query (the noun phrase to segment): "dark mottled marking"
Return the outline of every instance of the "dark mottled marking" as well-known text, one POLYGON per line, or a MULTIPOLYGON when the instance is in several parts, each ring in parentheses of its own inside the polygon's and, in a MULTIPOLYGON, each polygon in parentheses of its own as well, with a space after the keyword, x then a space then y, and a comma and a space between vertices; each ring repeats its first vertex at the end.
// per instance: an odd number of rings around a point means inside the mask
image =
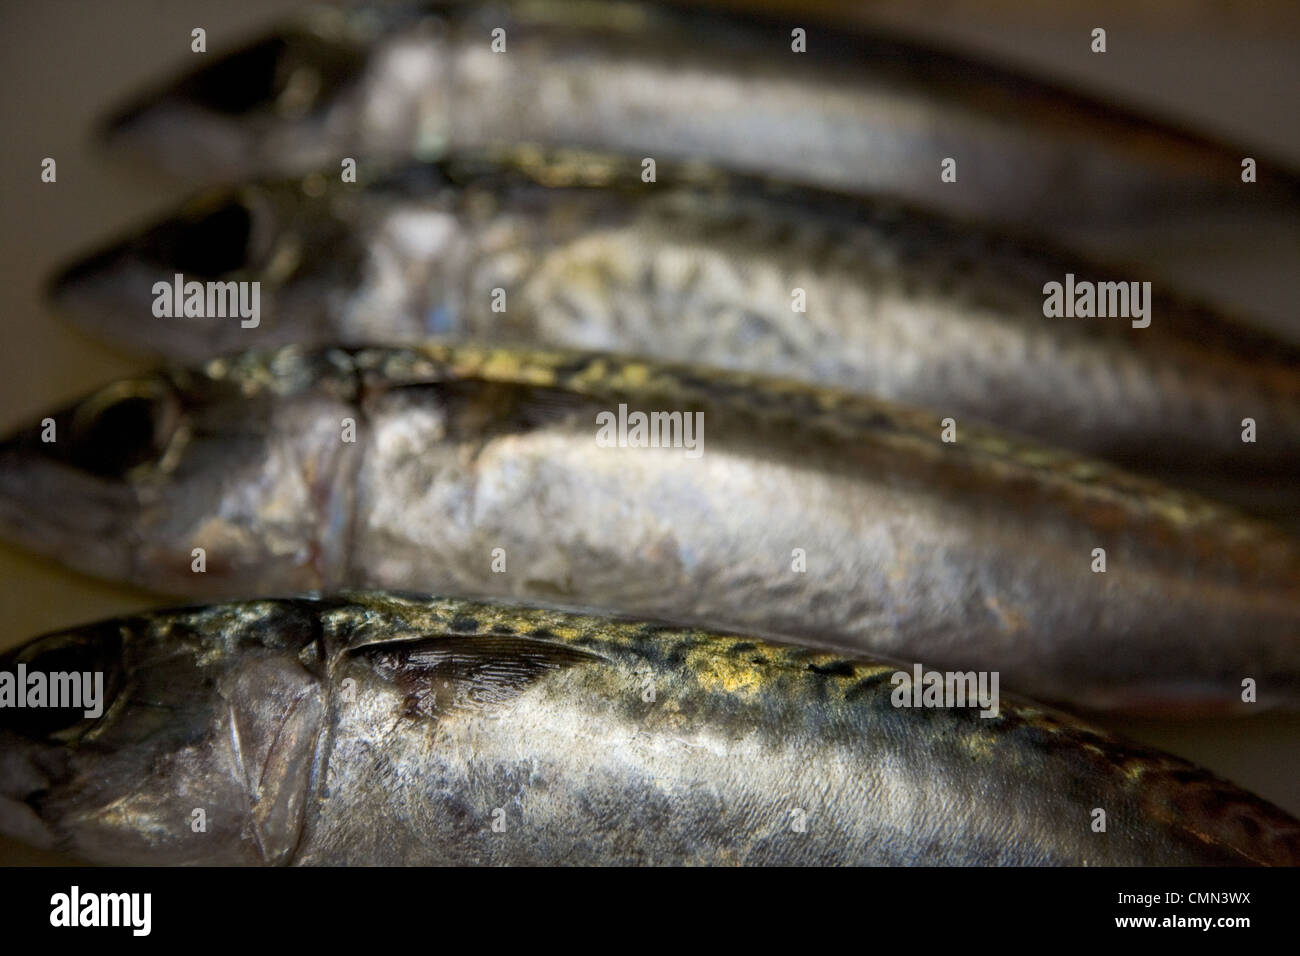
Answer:
POLYGON ((580 378, 589 371, 597 357, 592 355, 574 354, 552 364, 553 375, 558 383, 565 383, 580 378))
POLYGON ((846 700, 854 700, 864 695, 876 693, 879 685, 892 682, 892 673, 877 673, 859 680, 846 690, 844 695, 846 700))
POLYGON ((852 677, 856 672, 853 662, 845 660, 837 660, 824 665, 820 665, 811 663, 807 665, 807 670, 826 676, 852 677))
POLYGON ((872 412, 862 418, 863 424, 872 429, 893 432, 899 431, 898 424, 893 418, 882 412, 872 412))

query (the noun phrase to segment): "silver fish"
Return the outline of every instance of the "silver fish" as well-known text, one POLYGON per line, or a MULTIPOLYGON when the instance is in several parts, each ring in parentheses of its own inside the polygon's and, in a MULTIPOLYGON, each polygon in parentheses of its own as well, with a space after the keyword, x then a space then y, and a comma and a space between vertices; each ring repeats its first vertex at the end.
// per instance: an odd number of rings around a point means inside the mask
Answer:
POLYGON ((366 593, 324 599, 271 600, 144 614, 46 635, 8 655, 0 667, 104 669, 114 694, 97 721, 58 711, 0 710, 0 830, 28 841, 108 864, 940 864, 944 865, 1300 864, 1300 823, 1278 809, 1174 757, 1118 741, 1082 723, 1019 701, 1001 701, 994 717, 963 705, 922 710, 899 706, 898 665, 855 660, 755 639, 538 610, 366 593))
POLYGON ((1300 351, 1204 308, 1157 291, 1145 301, 1150 325, 1136 329, 1128 318, 1046 318, 1044 287, 1050 282, 1129 282, 1131 274, 892 205, 714 175, 686 174, 689 184, 646 187, 626 165, 602 157, 569 154, 409 169, 359 190, 341 182, 268 182, 199 195, 173 216, 66 269, 53 284, 57 304, 80 326, 111 341, 185 362, 253 347, 418 342, 437 336, 527 347, 607 350, 800 379, 976 420, 1224 496, 1240 508, 1295 520, 1295 500, 1262 498, 1259 483, 1269 478, 1290 485, 1300 477, 1300 351), (157 283, 170 301, 178 274, 188 282, 259 282, 260 316, 252 329, 229 309, 199 317, 156 317, 157 283), (1243 419, 1252 419, 1257 440, 1243 443, 1243 419))
POLYGON ((115 383, 0 445, 0 528, 9 538, 84 571, 162 591, 203 597, 361 586, 537 600, 738 629, 965 670, 997 670, 1022 694, 1105 709, 1241 711, 1300 702, 1300 543, 1272 528, 1105 466, 960 425, 949 444, 937 418, 846 394, 594 355, 433 347, 255 353, 115 383))
POLYGON ((122 152, 188 178, 234 181, 265 173, 339 172, 341 160, 435 159, 459 150, 522 144, 604 150, 663 161, 694 160, 839 190, 888 194, 953 213, 1067 238, 1101 255, 1120 254, 1204 294, 1225 295, 1213 269, 1162 253, 1185 245, 1187 236, 1260 235, 1262 248, 1300 250, 1300 179, 1256 150, 1225 146, 959 56, 855 30, 625 2, 518 0, 492 4, 453 2, 353 11, 319 8, 270 36, 129 105, 107 125, 107 141, 122 152), (1258 182, 1242 183, 1242 158, 1258 161, 1258 182), (792 52, 794 26, 807 29, 807 53, 792 52), (942 163, 956 160, 956 182, 943 181, 942 163), (506 52, 493 52, 493 30, 504 30, 506 52))

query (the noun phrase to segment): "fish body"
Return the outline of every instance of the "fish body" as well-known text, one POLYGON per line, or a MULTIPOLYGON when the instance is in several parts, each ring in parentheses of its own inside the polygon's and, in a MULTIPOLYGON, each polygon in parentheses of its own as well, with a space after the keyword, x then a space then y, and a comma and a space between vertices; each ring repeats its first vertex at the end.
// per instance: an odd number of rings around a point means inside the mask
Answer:
POLYGON ((199 195, 174 216, 72 266, 54 283, 57 303, 78 325, 117 343, 187 362, 256 347, 419 342, 438 337, 523 347, 604 350, 803 380, 933 410, 962 422, 977 421, 1157 475, 1175 484, 1211 488, 1244 509, 1294 518, 1294 502, 1261 499, 1259 483, 1300 477, 1300 351, 1210 310, 1157 290, 1145 298, 1148 326, 1124 317, 1045 316, 1048 284, 1112 282, 1140 288, 1133 275, 904 207, 720 175, 684 174, 682 183, 647 185, 616 159, 567 155, 411 168, 360 189, 344 184, 270 182, 199 195), (253 328, 227 308, 204 316, 157 316, 158 282, 170 311, 177 275, 191 283, 259 283, 261 312, 253 328), (1242 442, 1245 419, 1254 423, 1255 442, 1242 442))
POLYGON ((901 864, 988 865, 1294 864, 1300 860, 1300 823, 1265 802, 1174 757, 1126 744, 1070 718, 1019 701, 1001 702, 991 718, 969 707, 914 709, 895 705, 898 667, 740 637, 521 607, 355 593, 320 599, 267 600, 140 615, 44 636, 8 655, 3 666, 103 668, 114 691, 101 719, 60 721, 21 710, 0 710, 0 826, 10 835, 109 864, 461 865, 901 864))
POLYGON ((1000 671, 1008 686, 1038 698, 1100 708, 1210 711, 1296 704, 1300 690, 1300 544, 1274 528, 1103 465, 963 426, 949 443, 933 417, 842 393, 594 355, 432 347, 258 352, 113 384, 0 445, 0 527, 12 539, 85 571, 169 593, 203 597, 359 586, 531 600, 730 628, 948 667, 1000 671), (632 413, 658 413, 656 446, 632 413), (1246 682, 1258 687, 1258 702, 1243 702, 1246 682))
POLYGON ((1250 150, 1225 146, 968 59, 881 36, 785 19, 749 18, 636 3, 524 1, 498 4, 452 3, 349 12, 324 8, 162 90, 144 95, 110 122, 107 141, 143 160, 187 177, 231 182, 266 173, 337 172, 344 157, 365 162, 439 158, 463 150, 528 144, 606 151, 659 161, 696 161, 848 192, 890 195, 962 216, 1067 238, 1099 254, 1121 253, 1206 293, 1223 294, 1204 264, 1159 254, 1194 235, 1267 234, 1260 246, 1297 250, 1296 212, 1300 207, 1300 185, 1293 173, 1250 150), (1242 183, 1242 156, 1259 161, 1258 182, 1242 183), (795 25, 807 32, 807 53, 791 49, 795 25))

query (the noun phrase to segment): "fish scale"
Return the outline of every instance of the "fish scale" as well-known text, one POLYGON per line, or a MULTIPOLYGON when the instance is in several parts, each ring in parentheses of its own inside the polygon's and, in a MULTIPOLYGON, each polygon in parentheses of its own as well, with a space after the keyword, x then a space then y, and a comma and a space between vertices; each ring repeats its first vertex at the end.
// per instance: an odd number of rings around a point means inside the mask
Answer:
POLYGON ((618 160, 578 155, 522 157, 509 161, 465 161, 384 178, 362 190, 338 183, 312 198, 296 183, 260 183, 194 200, 177 217, 71 267, 56 284, 56 304, 79 325, 108 339, 186 361, 256 346, 419 342, 430 336, 539 348, 597 349, 785 377, 848 389, 978 422, 1140 469, 1173 483, 1207 490, 1246 510, 1294 523, 1296 510, 1274 493, 1300 475, 1300 353, 1223 315, 1156 289, 1151 297, 1152 326, 1134 330, 1125 318, 1046 318, 1043 286, 1069 274, 1126 281, 1128 273, 1086 264, 1068 254, 907 210, 727 176, 696 173, 648 189, 618 160), (189 280, 261 282, 262 318, 253 330, 231 317, 157 319, 153 283, 186 270, 189 280), (176 237, 192 234, 210 251, 211 271, 180 261, 176 237), (292 272, 273 274, 285 248, 297 249, 292 272), (230 215, 247 216, 247 229, 226 233, 230 215), (1241 440, 1246 418, 1255 421, 1256 442, 1241 440), (805 293, 805 312, 793 309, 795 289, 805 293))
POLYGON ((168 593, 207 597, 352 586, 438 590, 464 596, 529 599, 708 625, 966 669, 1000 671, 1010 685, 1034 697, 1096 708, 1204 712, 1295 705, 1300 687, 1300 543, 1269 526, 1100 463, 964 426, 955 444, 943 441, 933 417, 843 392, 596 354, 431 346, 254 352, 108 389, 54 416, 57 423, 120 412, 102 394, 127 402, 143 447, 113 451, 122 468, 106 467, 93 422, 48 445, 34 426, 0 446, 0 526, 10 538, 86 571, 168 593), (624 408, 704 416, 699 458, 682 448, 603 447, 596 442, 599 416, 624 408), (1242 702, 1247 677, 1258 684, 1258 704, 1242 702), (1094 573, 1095 548, 1106 550, 1106 573, 1094 573), (195 548, 205 549, 206 571, 193 572, 195 548), (342 439, 347 419, 355 422, 356 442, 342 439))
POLYGON ((93 723, 0 711, 0 829, 104 863, 1295 864, 1300 823, 1181 760, 1128 744, 1039 706, 1011 699, 991 721, 966 708, 900 709, 885 653, 1008 670, 1011 681, 1084 707, 1242 709, 1241 684, 1261 680, 1261 706, 1296 704, 1299 541, 1185 493, 1029 441, 1052 441, 1207 489, 1262 513, 1300 464, 1296 352, 1158 289, 1156 332, 1039 320, 1041 280, 1100 269, 961 222, 805 188, 865 191, 1120 248, 1158 264, 1162 235, 1235 217, 1268 237, 1298 209, 1297 179, 1264 160, 1258 188, 1240 189, 1236 151, 920 46, 811 26, 813 56, 790 58, 784 20, 717 16, 630 2, 451 1, 354 11, 315 9, 293 29, 200 72, 117 118, 109 139, 210 178, 315 170, 305 183, 256 182, 198 198, 179 219, 66 275, 59 302, 114 336, 207 359, 229 329, 115 326, 141 299, 114 281, 176 266, 204 278, 259 280, 270 294, 269 327, 232 342, 280 348, 121 381, 54 415, 59 444, 29 428, 0 444, 0 529, 81 569, 200 596, 389 584, 610 608, 745 632, 753 637, 554 610, 362 592, 155 612, 43 636, 0 662, 108 664, 112 709, 93 723), (522 139, 660 155, 661 183, 566 181, 565 165, 523 163, 523 181, 488 166, 461 180, 447 163, 417 188, 340 189, 328 180, 341 153, 360 155, 363 169, 522 139), (590 447, 591 419, 627 402, 707 415, 708 455, 699 462, 590 447), (615 348, 643 359, 418 345, 430 332, 526 347, 615 348), (801 180, 801 189, 697 170, 677 184, 674 158, 801 180), (1097 540, 1110 551, 1112 578, 1074 574, 1097 540), (936 157, 960 153, 962 185, 935 182, 936 157), (817 388, 823 383, 932 409, 914 412, 817 388), (211 840, 185 831, 196 803, 214 812, 211 840), (512 573, 489 577, 483 552, 505 543, 512 573), (814 315, 785 313, 793 287, 813 291, 814 315), (494 55, 484 37, 508 25, 512 58, 494 55), (713 367, 794 377, 809 387, 716 372, 713 367), (935 420, 957 415, 961 441, 938 441, 935 420), (1260 446, 1237 440, 1247 414, 1262 422, 1260 446), (514 308, 500 316, 484 305, 503 286, 514 308), (813 576, 782 566, 809 546, 813 576), (778 636, 838 647, 833 653, 772 642, 778 636), (986 432, 978 421, 1001 423, 1029 440, 986 432))
POLYGON ((644 3, 568 0, 539 4, 525 1, 485 5, 460 2, 417 4, 376 15, 319 8, 212 65, 141 95, 106 124, 106 141, 139 161, 194 180, 230 182, 265 173, 300 174, 337 167, 341 156, 367 163, 443 158, 463 150, 530 144, 621 153, 636 159, 698 162, 846 192, 889 195, 969 218, 1060 237, 1101 256, 1120 254, 1167 278, 1226 302, 1232 294, 1203 263, 1180 261, 1176 252, 1188 234, 1262 233, 1259 248, 1296 248, 1300 185, 1291 169, 1250 149, 1223 144, 981 62, 881 34, 825 25, 812 16, 744 17, 644 3), (294 75, 320 77, 320 92, 306 104, 292 102, 294 75), (1258 159, 1258 181, 1242 183, 1242 156, 1258 159), (807 53, 791 51, 792 27, 807 28, 807 53), (955 182, 939 175, 948 158, 957 161, 955 182), (495 29, 505 32, 506 52, 492 51, 495 29))
POLYGON ((897 706, 897 666, 744 637, 530 607, 352 591, 320 599, 267 600, 142 614, 45 636, 9 655, 39 665, 50 648, 77 652, 120 673, 123 683, 185 713, 181 736, 157 733, 140 707, 115 706, 51 739, 8 712, 0 732, 0 758, 15 769, 0 785, 0 827, 103 863, 295 864, 898 864, 1013 865, 1292 864, 1300 857, 1300 824, 1272 806, 1176 758, 1130 744, 1076 720, 1018 700, 1001 700, 993 718, 965 708, 916 709, 897 706), (187 825, 193 806, 206 807, 210 829, 197 837, 187 825), (236 724, 240 750, 227 746, 236 724))

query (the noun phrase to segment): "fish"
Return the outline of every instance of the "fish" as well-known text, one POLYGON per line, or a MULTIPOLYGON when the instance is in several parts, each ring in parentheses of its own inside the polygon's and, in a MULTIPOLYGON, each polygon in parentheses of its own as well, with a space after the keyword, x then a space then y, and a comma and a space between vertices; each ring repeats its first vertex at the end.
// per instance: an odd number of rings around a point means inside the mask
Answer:
POLYGON ((1300 863, 1300 820, 1181 759, 1123 741, 1070 717, 1028 702, 1002 698, 991 716, 964 704, 926 709, 902 706, 898 665, 728 634, 528 607, 368 592, 348 592, 149 612, 47 634, 7 654, 0 667, 41 672, 103 670, 110 703, 96 720, 65 710, 0 709, 0 831, 95 863, 167 865, 1293 865, 1300 863))
POLYGON ((256 351, 117 381, 0 442, 0 535, 78 570, 162 593, 200 599, 360 587, 532 601, 729 629, 966 670, 996 670, 1020 694, 1088 709, 1156 713, 1227 713, 1295 706, 1300 697, 1300 541, 1265 523, 1099 462, 848 393, 683 366, 658 366, 613 355, 431 345, 422 347, 256 351))
POLYGON ((1286 487, 1300 479, 1300 348, 1177 295, 1157 289, 1144 299, 1148 326, 1122 317, 1045 317, 1045 288, 1068 281, 1136 283, 1132 273, 905 206, 684 169, 679 182, 646 187, 629 165, 607 156, 533 152, 402 169, 359 188, 323 178, 255 183, 198 194, 170 217, 67 266, 50 284, 55 307, 80 328, 117 345, 188 363, 254 347, 396 344, 440 338, 510 346, 623 352, 659 361, 696 363, 844 388, 996 427, 1210 493, 1273 520, 1296 520, 1294 495, 1265 496, 1260 485, 1270 479, 1286 487), (158 317, 158 283, 169 298, 179 277, 188 282, 259 283, 260 317, 254 326, 223 308, 201 316, 158 317), (1254 442, 1243 442, 1245 419, 1253 423, 1254 442))
POLYGON ((518 0, 494 4, 454 2, 345 10, 321 6, 175 81, 139 94, 110 114, 98 137, 111 153, 191 181, 231 183, 266 174, 340 173, 341 164, 440 159, 465 149, 534 145, 621 153, 642 162, 697 162, 850 193, 887 195, 959 216, 1059 238, 1099 256, 1117 255, 1220 302, 1240 294, 1204 261, 1179 252, 1202 237, 1211 256, 1227 233, 1238 243, 1258 235, 1260 251, 1300 251, 1300 178, 1287 164, 1252 148, 1218 142, 973 59, 879 32, 817 23, 815 15, 741 15, 630 2, 518 0), (1255 164, 1254 182, 1242 182, 1246 158, 1255 164), (803 30, 806 52, 795 52, 794 30, 803 30))

